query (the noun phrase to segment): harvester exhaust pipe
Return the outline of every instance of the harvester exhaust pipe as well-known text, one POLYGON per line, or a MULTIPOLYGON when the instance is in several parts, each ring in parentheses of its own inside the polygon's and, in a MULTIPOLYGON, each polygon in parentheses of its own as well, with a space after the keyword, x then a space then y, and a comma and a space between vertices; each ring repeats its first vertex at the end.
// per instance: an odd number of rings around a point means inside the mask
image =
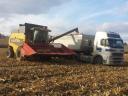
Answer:
POLYGON ((71 30, 60 35, 52 38, 52 39, 49 40, 49 42, 53 41, 62 37, 73 32, 75 32, 79 33, 79 32, 78 28, 75 28, 71 30))

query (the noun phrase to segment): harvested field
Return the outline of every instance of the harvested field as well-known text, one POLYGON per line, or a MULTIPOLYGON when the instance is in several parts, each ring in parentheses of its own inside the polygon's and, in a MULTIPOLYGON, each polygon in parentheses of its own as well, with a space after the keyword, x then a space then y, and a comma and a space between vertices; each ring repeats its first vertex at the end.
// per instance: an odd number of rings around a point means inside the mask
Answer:
MULTIPOLYGON (((46 96, 44 95, 51 96, 91 96, 117 96, 115 95, 122 96, 122 95, 127 96, 128 94, 128 55, 125 56, 126 62, 124 66, 111 66, 99 65, 85 64, 83 63, 70 60, 70 61, 65 60, 55 61, 52 60, 48 61, 37 62, 35 61, 25 61, 19 62, 13 59, 6 59, 5 55, 1 55, 3 56, 0 59, 0 96, 2 95, 6 96, 46 96)), ((5 51, 0 51, 3 52, 5 51)))

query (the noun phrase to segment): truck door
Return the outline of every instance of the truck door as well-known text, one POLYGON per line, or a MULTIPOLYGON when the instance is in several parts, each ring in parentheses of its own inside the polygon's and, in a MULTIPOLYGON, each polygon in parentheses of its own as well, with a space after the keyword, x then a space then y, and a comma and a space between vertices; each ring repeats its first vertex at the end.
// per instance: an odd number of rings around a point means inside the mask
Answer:
POLYGON ((106 61, 107 61, 109 57, 108 57, 110 53, 107 51, 105 50, 109 48, 108 46, 109 46, 108 40, 106 39, 101 39, 100 44, 100 49, 99 47, 100 53, 100 54, 105 62, 106 61))

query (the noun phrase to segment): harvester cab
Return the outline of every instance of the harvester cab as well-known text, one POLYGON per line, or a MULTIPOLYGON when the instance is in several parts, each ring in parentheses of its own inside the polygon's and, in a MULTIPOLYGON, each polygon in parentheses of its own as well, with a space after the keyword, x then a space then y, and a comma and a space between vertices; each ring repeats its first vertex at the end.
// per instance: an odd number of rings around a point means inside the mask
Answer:
POLYGON ((20 28, 21 30, 24 29, 25 36, 26 38, 26 42, 30 44, 30 45, 33 44, 33 45, 36 44, 44 43, 48 43, 48 32, 50 32, 50 30, 46 27, 48 26, 44 26, 32 24, 24 23, 26 24, 20 24, 20 28))
POLYGON ((39 57, 37 56, 44 57, 54 57, 52 56, 60 57, 64 56, 68 57, 76 55, 74 54, 76 53, 72 50, 66 47, 63 44, 55 43, 50 42, 53 41, 65 35, 75 31, 78 31, 78 28, 76 28, 65 33, 55 37, 51 39, 48 34, 52 30, 49 30, 47 26, 38 25, 34 24, 24 23, 26 24, 21 24, 20 23, 18 32, 12 32, 9 38, 8 54, 7 55, 8 58, 15 57, 19 60, 21 60, 28 57, 35 57, 33 56, 39 57))

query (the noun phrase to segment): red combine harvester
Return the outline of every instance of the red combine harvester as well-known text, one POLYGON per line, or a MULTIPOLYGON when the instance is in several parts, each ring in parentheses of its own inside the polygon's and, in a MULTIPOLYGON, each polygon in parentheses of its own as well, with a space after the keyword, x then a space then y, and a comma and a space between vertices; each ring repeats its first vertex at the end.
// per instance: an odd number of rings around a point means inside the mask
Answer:
POLYGON ((75 56, 76 53, 72 50, 68 48, 62 44, 57 43, 53 43, 51 42, 63 36, 73 32, 75 31, 78 32, 78 28, 76 28, 65 33, 55 37, 51 38, 50 37, 47 33, 51 31, 47 28, 47 26, 36 25, 34 24, 24 23, 26 24, 20 24, 18 32, 13 32, 10 37, 9 40, 8 54, 7 55, 8 58, 15 57, 19 60, 21 60, 28 57, 39 57, 37 56, 46 57, 66 57, 75 56))

